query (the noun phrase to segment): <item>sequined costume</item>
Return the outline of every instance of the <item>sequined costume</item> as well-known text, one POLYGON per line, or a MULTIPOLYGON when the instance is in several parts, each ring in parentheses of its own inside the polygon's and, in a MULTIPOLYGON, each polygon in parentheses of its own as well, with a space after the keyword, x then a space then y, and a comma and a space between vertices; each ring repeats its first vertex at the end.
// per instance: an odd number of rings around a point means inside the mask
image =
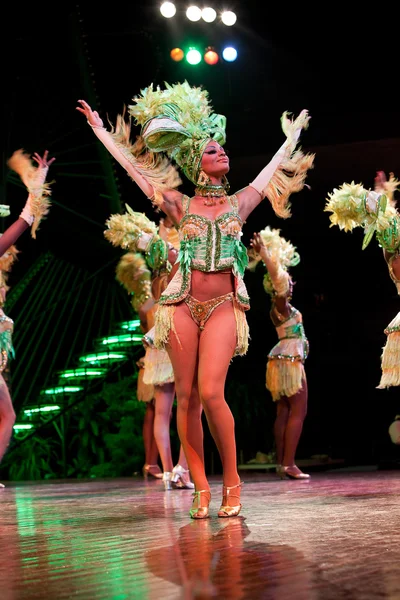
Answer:
MULTIPOLYGON (((388 387, 400 385, 400 311, 384 330, 384 332, 387 337, 386 343, 383 349, 381 357, 381 366, 382 374, 378 389, 383 389, 388 387)), ((389 274, 396 287, 398 293, 400 296, 400 280, 397 279, 392 267, 393 260, 399 257, 398 251, 388 259, 388 264, 389 274)))
POLYGON ((5 292, 7 288, 3 272, 0 269, 0 373, 6 369, 9 359, 14 357, 14 350, 12 340, 12 336, 14 325, 13 320, 5 314, 3 308, 4 304, 5 292))
POLYGON ((247 264, 247 251, 240 240, 243 224, 238 212, 238 201, 236 196, 228 196, 227 201, 231 210, 219 216, 213 221, 206 217, 189 212, 191 199, 187 196, 182 196, 183 216, 178 229, 180 244, 178 259, 179 268, 160 297, 156 320, 155 346, 162 349, 168 342, 170 331, 174 331, 173 316, 175 305, 183 301, 187 303, 196 322, 203 327, 206 321, 221 301, 231 301, 234 308, 237 327, 237 342, 235 355, 245 354, 248 346, 248 327, 244 311, 249 309, 249 299, 243 279, 243 275, 247 264), (232 271, 235 280, 234 293, 202 302, 190 296, 192 269, 199 270, 207 273, 232 271), (197 320, 196 311, 200 316, 200 321, 197 320))
POLYGON ((271 310, 271 320, 275 325, 279 341, 268 354, 268 358, 266 374, 266 387, 270 392, 274 401, 278 400, 283 396, 289 397, 297 393, 302 387, 302 382, 305 377, 304 363, 307 357, 309 350, 309 344, 306 338, 300 311, 290 305, 290 312, 289 316, 285 317, 279 313, 274 303, 271 310), (275 324, 279 321, 279 325, 275 324))
MULTIPOLYGON (((390 276, 395 285, 400 296, 400 281, 396 278, 393 268, 393 262, 399 258, 400 242, 400 215, 395 205, 394 192, 400 188, 400 181, 391 173, 388 181, 382 171, 378 171, 375 181, 375 187, 374 191, 364 188, 362 183, 345 183, 328 194, 326 201, 325 211, 331 213, 330 217, 331 225, 336 225, 344 231, 351 231, 358 226, 364 230, 363 249, 367 247, 374 235, 383 250, 385 260, 388 266, 390 276), (379 173, 384 175, 383 180, 378 177, 379 173)), ((383 331, 387 337, 381 356, 381 377, 378 390, 400 385, 400 312, 383 331)))

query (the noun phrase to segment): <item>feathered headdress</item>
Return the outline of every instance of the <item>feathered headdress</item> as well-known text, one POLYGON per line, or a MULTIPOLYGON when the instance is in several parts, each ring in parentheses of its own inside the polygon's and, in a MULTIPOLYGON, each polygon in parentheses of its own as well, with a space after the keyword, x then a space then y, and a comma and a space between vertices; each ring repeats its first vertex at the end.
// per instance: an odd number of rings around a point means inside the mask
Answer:
POLYGON ((133 211, 127 204, 126 206, 127 212, 124 214, 112 214, 106 222, 107 228, 104 232, 104 237, 114 245, 133 252, 141 251, 145 252, 147 265, 151 270, 165 268, 169 271, 170 267, 168 260, 168 246, 166 241, 159 236, 157 225, 144 214, 133 211), (145 251, 140 245, 141 238, 147 239, 145 251))
POLYGON ((328 194, 324 211, 332 213, 329 218, 331 222, 331 226, 336 225, 342 230, 351 232, 354 228, 359 227, 364 228, 363 250, 367 247, 375 233, 380 244, 389 251, 393 251, 400 245, 400 217, 393 200, 394 191, 398 188, 399 183, 391 173, 391 178, 386 182, 386 187, 379 186, 378 191, 364 188, 362 183, 356 184, 353 180, 352 184, 345 183, 328 194), (387 194, 382 192, 387 189, 387 194))
MULTIPOLYGON (((300 256, 295 246, 280 235, 280 229, 274 229, 267 226, 259 232, 261 237, 273 260, 277 264, 279 263, 285 270, 300 263, 300 256)), ((249 253, 250 260, 248 268, 253 271, 258 263, 262 260, 260 255, 251 250, 250 248, 249 253)))
POLYGON ((223 115, 213 114, 207 91, 197 87, 192 87, 186 82, 172 85, 165 83, 165 90, 158 88, 154 89, 153 84, 141 91, 141 95, 134 98, 134 103, 128 107, 129 113, 141 127, 141 134, 147 147, 153 152, 164 152, 178 164, 191 182, 197 185, 199 177, 202 156, 205 148, 211 139, 222 145, 226 142, 226 119, 223 115))

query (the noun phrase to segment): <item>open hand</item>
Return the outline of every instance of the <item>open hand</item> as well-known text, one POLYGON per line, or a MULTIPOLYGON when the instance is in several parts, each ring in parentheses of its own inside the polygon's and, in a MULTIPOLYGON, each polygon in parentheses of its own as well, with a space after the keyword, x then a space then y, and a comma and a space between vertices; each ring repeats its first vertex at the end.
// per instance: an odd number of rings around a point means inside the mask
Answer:
POLYGON ((55 157, 48 159, 48 150, 46 150, 43 155, 43 157, 39 155, 39 154, 35 152, 32 157, 33 160, 38 163, 39 167, 44 168, 49 168, 52 163, 56 160, 55 157))
POLYGON ((250 245, 254 251, 258 254, 260 253, 261 249, 261 248, 265 247, 265 245, 261 236, 260 233, 254 233, 252 238, 250 241, 250 245))
POLYGON ((82 105, 75 108, 83 114, 84 114, 89 124, 94 127, 104 127, 103 122, 99 115, 97 111, 93 111, 89 105, 85 100, 77 100, 82 105))

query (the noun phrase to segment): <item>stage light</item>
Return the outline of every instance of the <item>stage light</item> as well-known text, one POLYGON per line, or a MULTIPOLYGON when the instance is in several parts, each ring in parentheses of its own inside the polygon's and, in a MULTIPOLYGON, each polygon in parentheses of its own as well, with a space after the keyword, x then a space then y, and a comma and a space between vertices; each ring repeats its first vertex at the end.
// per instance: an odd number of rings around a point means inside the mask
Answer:
POLYGON ((235 13, 231 11, 224 11, 221 15, 221 20, 226 26, 230 26, 234 25, 237 19, 237 17, 235 13))
POLYGON ((176 9, 175 5, 171 2, 164 2, 160 7, 160 11, 162 15, 166 18, 172 18, 176 13, 176 9))
POLYGON ((129 321, 124 321, 120 323, 119 322, 119 327, 122 329, 130 331, 141 331, 140 320, 138 319, 134 319, 129 321))
POLYGON ((204 55, 204 60, 207 64, 211 65, 215 65, 218 61, 219 60, 219 56, 217 52, 211 47, 208 47, 204 55))
POLYGON ((210 7, 205 7, 207 8, 202 9, 201 15, 203 20, 208 23, 209 23, 213 22, 216 18, 217 14, 215 10, 214 9, 210 7))
POLYGON ((59 411, 61 407, 57 405, 51 405, 47 406, 43 406, 26 409, 23 411, 26 415, 30 416, 35 413, 48 412, 54 412, 59 411))
POLYGON ((231 47, 226 47, 223 51, 222 55, 223 55, 224 60, 228 62, 232 62, 236 60, 237 56, 237 52, 235 48, 231 47))
POLYGON ((191 6, 187 8, 186 14, 187 18, 192 21, 195 22, 200 20, 202 16, 202 11, 199 7, 195 6, 191 6))
POLYGON ((196 65, 200 63, 202 58, 201 54, 198 50, 194 48, 190 48, 186 55, 186 59, 188 63, 192 65, 196 65))
POLYGON ((180 48, 173 48, 170 53, 170 57, 176 62, 177 62, 181 61, 184 57, 184 53, 182 49, 180 48))

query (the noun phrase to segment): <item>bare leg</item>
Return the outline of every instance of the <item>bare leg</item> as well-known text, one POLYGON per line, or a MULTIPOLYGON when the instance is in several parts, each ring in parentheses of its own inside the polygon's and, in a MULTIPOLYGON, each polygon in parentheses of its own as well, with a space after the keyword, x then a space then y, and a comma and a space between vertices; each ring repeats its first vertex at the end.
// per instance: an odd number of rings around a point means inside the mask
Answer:
MULTIPOLYGON (((201 437, 201 460, 204 464, 203 430, 201 418, 202 410, 202 406, 200 400, 197 382, 193 385, 190 398, 189 403, 192 408, 187 414, 186 418, 194 420, 187 428, 191 431, 200 431, 201 437)), ((188 463, 184 451, 182 443, 180 449, 179 460, 179 464, 186 469, 189 469, 188 463)))
POLYGON ((0 373, 0 462, 2 459, 10 441, 16 416, 13 407, 10 395, 6 384, 2 375, 0 373))
POLYGON ((192 318, 186 304, 182 303, 176 306, 174 319, 174 323, 177 334, 171 332, 168 351, 174 370, 177 399, 177 423, 179 436, 196 490, 208 490, 209 486, 205 472, 203 444, 203 433, 201 421, 201 407, 196 385, 197 373, 199 333, 199 328, 192 318))
POLYGON ((285 433, 290 410, 290 406, 288 401, 286 397, 282 397, 279 401, 276 402, 276 416, 274 424, 274 435, 276 448, 277 464, 282 466, 284 453, 285 433))
POLYGON ((146 403, 146 409, 143 423, 143 427, 142 431, 145 453, 145 463, 148 465, 157 465, 159 453, 158 450, 154 435, 154 429, 155 409, 154 400, 146 403))
POLYGON ((307 382, 304 378, 302 389, 292 396, 287 399, 290 405, 290 411, 285 432, 285 436, 283 460, 282 465, 287 466, 295 466, 295 456, 298 444, 303 427, 304 420, 307 412, 307 403, 308 395, 307 382))
MULTIPOLYGON (((219 452, 223 468, 223 479, 224 485, 229 487, 236 486, 240 481, 237 469, 237 458, 233 416, 224 396, 224 392, 227 373, 236 345, 236 324, 232 302, 225 302, 216 308, 208 320, 200 336, 198 379, 200 396, 210 430, 219 452)), ((233 505, 238 505, 240 496, 239 486, 231 495, 233 505)))
POLYGON ((172 472, 173 467, 173 463, 171 451, 170 436, 170 423, 172 407, 175 395, 175 388, 174 383, 166 383, 166 384, 154 386, 155 392, 155 407, 154 434, 161 460, 164 472, 172 472))

